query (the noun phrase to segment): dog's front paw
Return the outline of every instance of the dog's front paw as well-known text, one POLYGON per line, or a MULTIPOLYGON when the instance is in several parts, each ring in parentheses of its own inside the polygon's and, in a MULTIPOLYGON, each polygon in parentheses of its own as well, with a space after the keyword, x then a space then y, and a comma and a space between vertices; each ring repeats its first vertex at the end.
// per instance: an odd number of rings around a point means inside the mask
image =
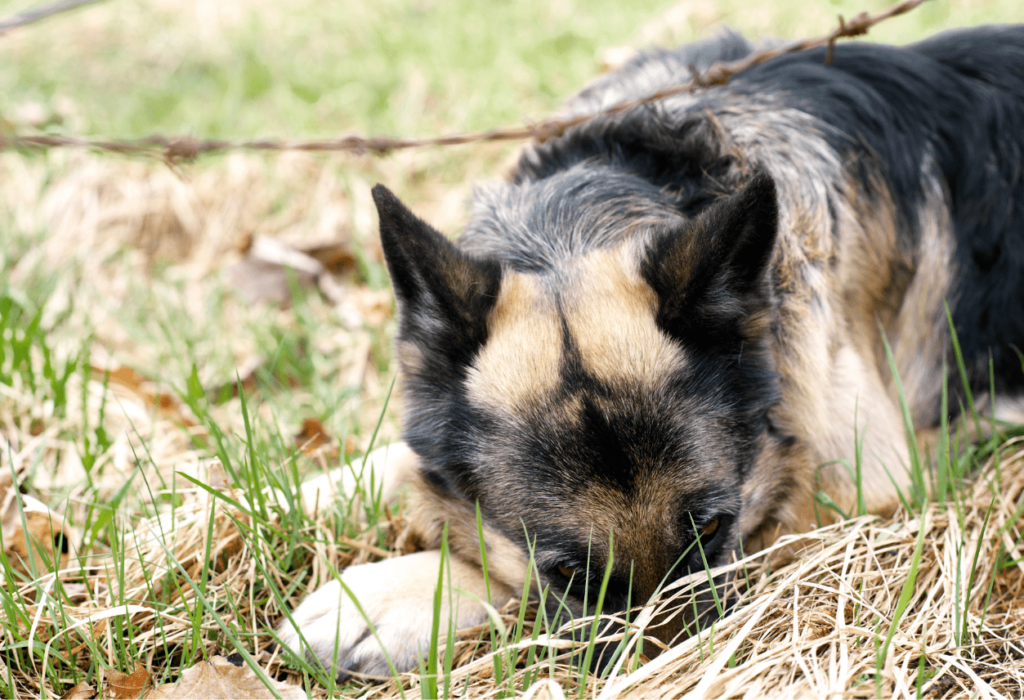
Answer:
MULTIPOLYGON (((349 676, 390 677, 385 649, 397 672, 407 672, 417 667, 417 659, 426 659, 432 630, 434 597, 441 560, 440 551, 426 551, 377 562, 348 567, 341 574, 341 579, 362 608, 365 619, 337 579, 327 583, 305 599, 291 615, 302 636, 286 617, 278 629, 283 642, 295 653, 317 659, 327 671, 335 670, 340 680, 349 676), (376 638, 367 624, 367 617, 376 632, 376 638)), ((449 596, 447 571, 440 612, 440 631, 442 635, 448 630, 450 618, 454 618, 456 630, 473 626, 486 621, 487 612, 477 599, 486 600, 486 588, 481 568, 455 558, 449 558, 453 593, 449 596)), ((502 605, 513 593, 510 588, 491 580, 492 601, 502 605)))
MULTIPOLYGON (((341 496, 350 498, 360 490, 386 502, 391 500, 402 486, 407 483, 412 473, 417 469, 418 458, 405 443, 400 442, 375 449, 364 457, 320 475, 302 484, 300 493, 303 511, 312 517, 320 509, 327 508, 341 496)), ((278 502, 284 505, 288 502, 283 494, 277 493, 278 502)))

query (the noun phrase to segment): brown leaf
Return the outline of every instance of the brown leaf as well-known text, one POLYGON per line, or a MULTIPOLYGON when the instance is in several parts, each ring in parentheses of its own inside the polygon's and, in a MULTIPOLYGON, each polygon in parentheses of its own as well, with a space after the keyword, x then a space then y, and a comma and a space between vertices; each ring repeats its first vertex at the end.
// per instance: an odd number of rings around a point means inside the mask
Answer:
POLYGON ((317 276, 301 270, 296 270, 271 262, 247 258, 226 270, 227 281, 238 290, 244 300, 252 305, 270 303, 287 309, 291 302, 291 290, 293 281, 299 287, 310 286, 316 282, 317 276))
MULTIPOLYGON (((164 684, 146 693, 145 700, 200 700, 226 698, 236 698, 242 700, 268 700, 275 696, 247 665, 235 666, 226 657, 216 656, 205 662, 201 662, 183 672, 177 684, 164 684)), ((271 680, 277 693, 286 700, 304 699, 306 695, 299 686, 271 680)))
POLYGON ((117 699, 123 699, 140 698, 147 687, 151 685, 150 675, 140 663, 136 662, 135 670, 130 674, 125 674, 112 669, 106 672, 107 689, 105 695, 110 698, 117 699))
POLYGON ((37 575, 50 571, 56 557, 59 561, 59 568, 64 568, 68 561, 69 545, 63 518, 37 499, 27 494, 20 494, 8 475, 7 479, 0 479, 0 533, 3 539, 3 549, 14 568, 24 573, 32 573, 33 567, 37 575))
POLYGON ((345 440, 345 454, 349 456, 353 456, 359 451, 360 447, 358 440, 352 435, 348 435, 345 440))
POLYGON ((60 696, 60 700, 92 700, 96 695, 95 689, 88 683, 83 681, 75 685, 60 696))
POLYGON ((257 390, 257 372, 263 368, 264 361, 255 357, 251 357, 243 365, 235 368, 235 372, 230 381, 220 384, 209 386, 204 388, 208 397, 215 402, 219 402, 228 398, 238 398, 240 385, 242 391, 251 394, 257 390))
POLYGON ((191 427, 196 424, 182 412, 177 398, 171 394, 164 393, 156 389, 156 384, 130 367, 120 365, 112 369, 107 369, 95 366, 91 368, 94 377, 102 380, 105 376, 110 384, 126 388, 138 396, 144 403, 157 408, 171 419, 186 427, 191 427))
POLYGON ((393 296, 390 290, 373 290, 366 288, 359 288, 351 293, 353 304, 360 315, 370 327, 380 326, 393 315, 393 296))
POLYGON ((343 299, 346 293, 330 274, 348 271, 356 267, 357 260, 347 244, 335 242, 303 248, 295 248, 278 239, 262 236, 248 238, 242 250, 244 257, 240 262, 226 270, 226 278, 250 304, 273 303, 285 308, 291 303, 291 295, 294 286, 316 286, 328 301, 337 306, 343 299))
POLYGON ((321 448, 332 444, 333 440, 321 422, 315 418, 309 418, 304 421, 300 432, 294 436, 294 440, 295 444, 308 454, 312 453, 321 448))
POLYGON ((290 304, 292 286, 313 286, 326 271, 324 265, 318 260, 276 239, 258 235, 251 242, 242 261, 226 271, 227 278, 250 304, 273 302, 285 308, 290 304))
POLYGON ((334 273, 339 273, 349 271, 355 268, 357 264, 357 259, 348 244, 338 242, 300 248, 301 252, 317 260, 328 270, 334 273))

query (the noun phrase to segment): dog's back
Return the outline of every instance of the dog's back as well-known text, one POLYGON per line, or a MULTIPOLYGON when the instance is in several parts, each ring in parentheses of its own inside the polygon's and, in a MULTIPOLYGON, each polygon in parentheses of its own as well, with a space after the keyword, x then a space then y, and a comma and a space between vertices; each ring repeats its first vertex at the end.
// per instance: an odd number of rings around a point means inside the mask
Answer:
MULTIPOLYGON (((453 557, 476 566, 485 547, 491 580, 521 591, 532 556, 541 585, 550 585, 575 612, 583 612, 588 584, 605 592, 606 609, 645 601, 671 578, 761 547, 782 531, 806 531, 830 515, 817 509, 815 494, 824 490, 844 512, 892 510, 909 481, 910 450, 883 338, 889 342, 918 438, 926 438, 940 423, 942 384, 948 380, 954 417, 965 395, 953 361, 946 302, 959 337, 969 386, 978 399, 995 383, 997 413, 1022 397, 1024 377, 1016 348, 1024 345, 1024 27, 961 30, 906 48, 854 43, 837 46, 829 64, 825 48, 776 58, 736 75, 728 84, 597 118, 525 151, 509 181, 479 188, 467 229, 457 247, 412 214, 384 187, 375 188, 383 246, 401 312, 396 348, 405 390, 405 438, 416 458, 417 526, 438 547, 445 524, 453 557)), ((734 34, 682 48, 644 55, 585 90, 568 106, 571 113, 590 112, 688 79, 691 70, 749 54, 753 46, 734 34)), ((325 589, 295 614, 304 626, 336 592, 325 589)), ((330 623, 326 631, 366 640, 361 621, 330 623)), ((384 661, 365 649, 349 657, 355 667, 384 661)), ((395 626, 402 639, 424 639, 424 628, 395 626)), ((317 655, 327 663, 334 653, 323 635, 317 655)), ((364 570, 366 592, 373 595, 373 577, 364 570)))
MULTIPOLYGON (((824 48, 779 57, 741 73, 727 87, 673 98, 618 118, 594 120, 564 139, 527 151, 514 179, 537 180, 595 156, 630 161, 624 168, 661 187, 683 186, 696 192, 674 198, 683 210, 697 210, 741 169, 727 157, 746 158, 748 168, 762 168, 776 175, 781 191, 793 191, 794 207, 807 210, 809 202, 835 207, 829 199, 863 199, 871 208, 884 207, 896 240, 884 242, 895 255, 875 258, 882 268, 896 267, 878 307, 903 303, 907 286, 929 254, 927 238, 939 205, 949 210, 949 222, 937 222, 949 231, 954 249, 942 282, 931 279, 930 285, 944 285, 974 388, 989 389, 989 351, 993 359, 997 389, 1019 391, 1024 385, 1019 356, 1010 348, 1024 337, 1024 27, 1008 26, 951 31, 907 48, 857 43, 837 46, 830 65, 824 48), (722 127, 714 154, 700 138, 692 149, 685 148, 687 134, 717 121, 722 127), (657 162, 659 150, 662 158, 678 157, 676 163, 657 162)), ((587 113, 644 96, 687 79, 692 70, 703 70, 717 62, 744 59, 755 47, 737 34, 729 33, 673 50, 642 54, 621 69, 595 82, 570 103, 570 113, 587 113)), ((823 240, 842 231, 833 211, 825 226, 809 232, 809 244, 836 259, 845 253, 839 240, 823 240)), ((942 309, 935 308, 940 327, 946 325, 942 309)), ((926 414, 936 418, 937 405, 929 404, 926 414)), ((851 278, 851 286, 873 282, 851 278)), ((495 241, 472 246, 482 251, 495 241)))

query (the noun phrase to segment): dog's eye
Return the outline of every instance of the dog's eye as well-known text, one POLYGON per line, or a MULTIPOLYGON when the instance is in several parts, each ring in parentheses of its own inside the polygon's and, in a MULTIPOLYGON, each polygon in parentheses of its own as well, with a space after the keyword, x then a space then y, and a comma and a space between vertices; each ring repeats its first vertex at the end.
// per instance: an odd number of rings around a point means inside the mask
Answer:
POLYGON ((704 526, 700 531, 700 536, 711 538, 718 530, 720 521, 717 516, 704 526))
POLYGON ((559 566, 558 569, 559 573, 567 579, 571 579, 575 576, 577 572, 573 569, 569 567, 565 566, 559 566))

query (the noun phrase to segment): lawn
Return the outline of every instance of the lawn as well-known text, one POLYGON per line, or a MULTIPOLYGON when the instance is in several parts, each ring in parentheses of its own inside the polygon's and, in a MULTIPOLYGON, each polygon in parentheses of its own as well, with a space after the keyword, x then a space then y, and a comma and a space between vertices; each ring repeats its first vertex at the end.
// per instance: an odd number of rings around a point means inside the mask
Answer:
MULTIPOLYGON (((231 152, 186 164, 68 149, 0 152, 0 522, 5 545, 0 561, 0 695, 137 697, 145 686, 185 682, 189 669, 235 674, 206 660, 232 654, 256 685, 299 684, 302 695, 422 696, 435 686, 472 697, 524 694, 698 695, 1019 696, 1024 692, 1021 538, 1024 449, 1011 435, 973 447, 954 439, 944 481, 925 480, 919 493, 890 520, 861 515, 804 537, 805 557, 787 563, 784 549, 740 562, 747 601, 715 626, 653 661, 625 654, 615 677, 596 678, 539 636, 547 630, 533 607, 505 606, 489 627, 451 639, 449 664, 439 681, 425 671, 385 682, 336 685, 328 675, 274 650, 271 632, 288 608, 341 568, 408 547, 400 500, 387 504, 362 491, 307 513, 295 502, 299 482, 398 438, 401 395, 392 361, 394 310, 369 189, 382 181, 440 230, 457 235, 474 182, 500 176, 519 146, 486 144, 371 155, 231 152), (17 557, 26 530, 62 556, 17 557)), ((884 9, 884 0, 654 0, 573 2, 569 0, 350 0, 338 4, 304 0, 107 0, 0 35, 0 136, 11 133, 133 138, 154 134, 236 138, 330 138, 349 134, 428 136, 538 121, 630 47, 680 43, 731 26, 751 36, 801 38, 831 32, 837 16, 884 9)), ((1024 20, 1020 0, 935 0, 875 28, 868 39, 903 44, 951 27, 1024 20)), ((0 19, 33 5, 0 1, 0 19)))

